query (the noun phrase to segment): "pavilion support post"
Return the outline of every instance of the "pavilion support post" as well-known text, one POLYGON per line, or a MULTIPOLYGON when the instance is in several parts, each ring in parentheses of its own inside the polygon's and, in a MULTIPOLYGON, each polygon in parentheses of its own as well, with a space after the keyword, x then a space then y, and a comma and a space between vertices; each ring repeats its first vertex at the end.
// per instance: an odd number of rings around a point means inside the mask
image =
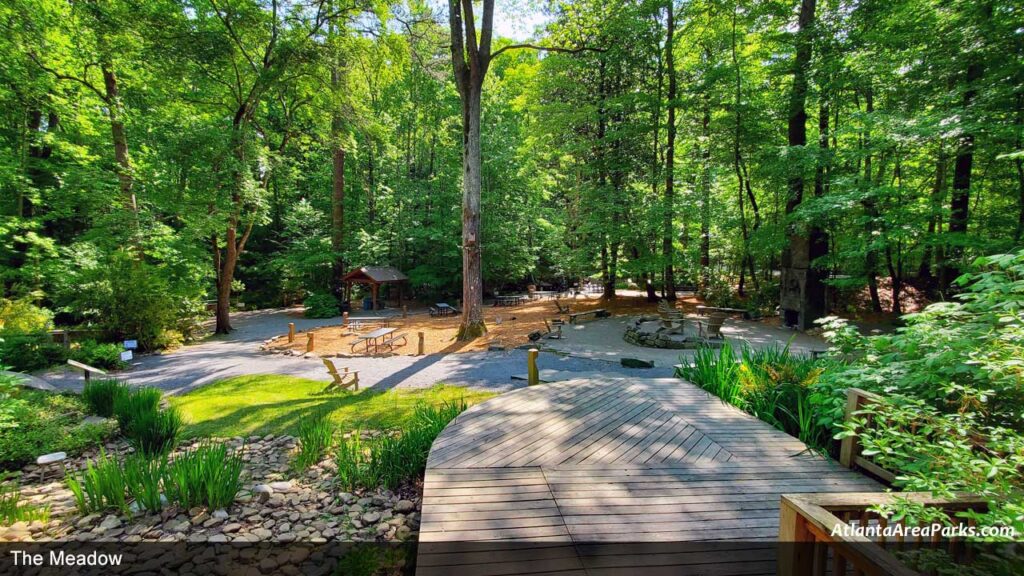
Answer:
POLYGON ((377 305, 378 291, 379 285, 376 283, 372 283, 371 286, 372 306, 372 310, 377 310, 377 305))

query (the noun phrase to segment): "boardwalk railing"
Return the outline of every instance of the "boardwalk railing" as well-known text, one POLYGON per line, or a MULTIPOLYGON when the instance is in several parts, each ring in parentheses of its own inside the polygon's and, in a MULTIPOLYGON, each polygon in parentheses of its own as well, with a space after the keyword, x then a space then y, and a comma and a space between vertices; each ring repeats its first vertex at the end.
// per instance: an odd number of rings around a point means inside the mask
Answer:
POLYGON ((873 506, 890 502, 898 497, 943 510, 953 526, 974 526, 973 521, 956 517, 956 513, 968 510, 983 511, 987 509, 985 501, 972 497, 963 497, 951 500, 935 498, 925 493, 840 493, 824 494, 782 495, 780 509, 779 548, 777 573, 796 576, 823 576, 828 572, 833 576, 844 576, 848 574, 871 576, 918 576, 919 572, 909 569, 894 556, 893 552, 940 546, 959 562, 970 562, 973 552, 969 544, 956 537, 942 537, 941 533, 933 531, 928 537, 907 535, 913 528, 902 523, 892 522, 868 509, 873 506), (886 537, 886 528, 899 536, 886 537))
MULTIPOLYGON (((851 468, 858 467, 891 484, 895 479, 895 474, 881 467, 862 455, 862 447, 856 434, 844 438, 841 444, 839 461, 844 467, 851 468)), ((848 423, 856 413, 868 404, 881 402, 881 397, 877 395, 858 388, 848 388, 847 393, 847 403, 845 409, 845 418, 848 423)))

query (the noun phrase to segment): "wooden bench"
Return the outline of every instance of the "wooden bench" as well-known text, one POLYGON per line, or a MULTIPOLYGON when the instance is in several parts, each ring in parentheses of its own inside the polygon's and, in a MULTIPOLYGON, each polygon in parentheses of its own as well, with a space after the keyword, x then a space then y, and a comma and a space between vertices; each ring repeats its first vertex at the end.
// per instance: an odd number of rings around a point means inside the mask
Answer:
POLYGON ((357 392, 359 382, 358 371, 350 371, 348 367, 343 368, 343 372, 339 372, 332 361, 327 358, 323 358, 322 360, 333 380, 334 381, 325 388, 325 391, 335 387, 342 390, 352 387, 357 392))
POLYGON ((378 349, 380 347, 387 346, 389 350, 393 350, 395 346, 395 341, 402 340, 402 346, 407 345, 407 337, 406 333, 398 333, 390 336, 390 337, 383 340, 377 345, 378 349))
POLYGON ((745 315, 749 313, 749 310, 744 309, 698 305, 695 310, 700 314, 705 315, 709 315, 716 312, 728 315, 745 315))
POLYGON ((89 382, 92 374, 101 375, 106 375, 107 373, 102 370, 86 364, 78 362, 69 358, 66 363, 72 367, 83 371, 85 381, 89 382))
POLYGON ((593 315, 597 318, 602 318, 609 317, 611 314, 604 309, 596 309, 592 310, 568 314, 570 324, 575 324, 578 319, 591 315, 593 315))

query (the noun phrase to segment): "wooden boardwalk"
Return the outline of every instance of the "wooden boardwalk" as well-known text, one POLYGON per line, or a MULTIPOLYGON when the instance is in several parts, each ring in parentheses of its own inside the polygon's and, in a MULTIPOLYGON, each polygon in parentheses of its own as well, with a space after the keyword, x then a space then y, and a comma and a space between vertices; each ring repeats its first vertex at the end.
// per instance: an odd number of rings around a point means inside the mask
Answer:
POLYGON ((881 485, 807 451, 803 443, 678 379, 593 378, 570 380, 516 391, 477 405, 463 414, 438 437, 430 453, 425 480, 417 575, 576 574, 734 574, 773 574, 781 493, 881 491, 881 485))

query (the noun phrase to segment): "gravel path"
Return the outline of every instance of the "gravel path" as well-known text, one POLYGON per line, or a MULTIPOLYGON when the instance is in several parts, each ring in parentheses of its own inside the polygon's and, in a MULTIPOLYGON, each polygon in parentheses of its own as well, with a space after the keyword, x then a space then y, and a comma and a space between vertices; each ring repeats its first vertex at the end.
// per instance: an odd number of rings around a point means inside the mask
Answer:
MULTIPOLYGON (((236 330, 227 336, 217 336, 166 354, 139 355, 129 370, 119 373, 118 377, 133 384, 158 387, 171 394, 184 392, 229 377, 251 374, 280 374, 329 381, 325 368, 320 360, 259 353, 258 347, 266 339, 286 332, 288 322, 295 322, 298 330, 339 323, 340 319, 306 319, 292 310, 277 309, 233 314, 232 322, 236 330)), ((520 349, 502 352, 480 352, 440 355, 337 359, 335 364, 360 371, 360 385, 382 389, 428 387, 440 382, 503 391, 525 386, 525 382, 510 377, 526 372, 526 352, 520 349)), ((630 370, 611 362, 541 353, 539 368, 575 372, 597 372, 635 374, 654 377, 671 375, 672 369, 666 367, 647 370, 630 370)), ((61 369, 39 375, 59 389, 80 390, 82 386, 81 372, 61 369)))

